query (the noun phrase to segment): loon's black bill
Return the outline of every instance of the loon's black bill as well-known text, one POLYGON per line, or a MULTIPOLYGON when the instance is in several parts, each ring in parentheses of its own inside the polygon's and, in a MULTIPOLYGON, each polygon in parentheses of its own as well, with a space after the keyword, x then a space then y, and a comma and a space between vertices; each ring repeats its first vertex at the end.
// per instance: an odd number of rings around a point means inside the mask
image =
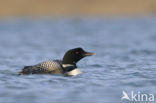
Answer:
POLYGON ((90 56, 95 55, 95 53, 87 52, 86 53, 85 51, 84 56, 90 56))

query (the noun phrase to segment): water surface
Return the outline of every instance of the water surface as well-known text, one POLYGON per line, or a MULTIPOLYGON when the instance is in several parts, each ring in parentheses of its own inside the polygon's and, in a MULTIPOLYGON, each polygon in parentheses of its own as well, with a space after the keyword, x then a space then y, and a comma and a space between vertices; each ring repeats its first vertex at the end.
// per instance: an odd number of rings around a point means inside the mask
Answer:
MULTIPOLYGON (((47 19, 36 19, 38 20, 24 19, 2 20, 0 22, 0 103, 121 103, 122 91, 126 91, 129 95, 131 91, 149 94, 151 93, 156 95, 156 17, 143 17, 141 18, 116 18, 112 19, 104 18, 81 18, 47 19), (89 51, 95 52, 96 56, 89 57, 82 60, 78 63, 78 66, 83 73, 83 74, 77 76, 71 77, 52 75, 31 75, 17 76, 18 72, 26 65, 32 65, 43 61, 55 59, 61 59, 66 51, 76 47, 81 47, 89 51)), ((123 101, 123 103, 127 103, 129 101, 123 101)))

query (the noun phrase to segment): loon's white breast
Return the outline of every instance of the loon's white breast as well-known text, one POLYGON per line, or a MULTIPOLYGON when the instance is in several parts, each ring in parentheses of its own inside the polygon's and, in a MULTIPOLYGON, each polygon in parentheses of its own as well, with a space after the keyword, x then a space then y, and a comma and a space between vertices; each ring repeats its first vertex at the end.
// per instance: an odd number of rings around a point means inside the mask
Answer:
POLYGON ((76 68, 73 70, 65 73, 65 75, 74 76, 78 75, 82 73, 78 68, 76 68))

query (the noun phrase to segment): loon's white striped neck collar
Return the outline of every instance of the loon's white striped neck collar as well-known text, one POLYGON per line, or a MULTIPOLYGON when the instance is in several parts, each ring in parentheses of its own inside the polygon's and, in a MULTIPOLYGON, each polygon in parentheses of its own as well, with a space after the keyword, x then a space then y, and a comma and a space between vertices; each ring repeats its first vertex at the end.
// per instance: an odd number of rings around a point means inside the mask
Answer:
POLYGON ((69 67, 72 66, 74 67, 76 65, 72 64, 62 64, 63 68, 69 67))

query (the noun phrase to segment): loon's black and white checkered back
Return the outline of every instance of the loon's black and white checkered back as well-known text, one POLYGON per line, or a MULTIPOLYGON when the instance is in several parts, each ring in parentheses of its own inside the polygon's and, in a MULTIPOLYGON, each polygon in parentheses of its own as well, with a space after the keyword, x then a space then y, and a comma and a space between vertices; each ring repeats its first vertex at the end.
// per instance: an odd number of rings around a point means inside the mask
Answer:
POLYGON ((57 70, 62 70, 62 66, 60 65, 62 65, 62 61, 58 60, 52 60, 54 61, 50 61, 42 62, 36 65, 38 67, 48 70, 54 70, 59 69, 57 70))
POLYGON ((26 74, 35 74, 46 73, 59 74, 63 73, 62 61, 58 60, 52 60, 54 61, 50 61, 42 62, 36 65, 32 66, 28 66, 24 67, 24 68, 21 73, 26 74))

